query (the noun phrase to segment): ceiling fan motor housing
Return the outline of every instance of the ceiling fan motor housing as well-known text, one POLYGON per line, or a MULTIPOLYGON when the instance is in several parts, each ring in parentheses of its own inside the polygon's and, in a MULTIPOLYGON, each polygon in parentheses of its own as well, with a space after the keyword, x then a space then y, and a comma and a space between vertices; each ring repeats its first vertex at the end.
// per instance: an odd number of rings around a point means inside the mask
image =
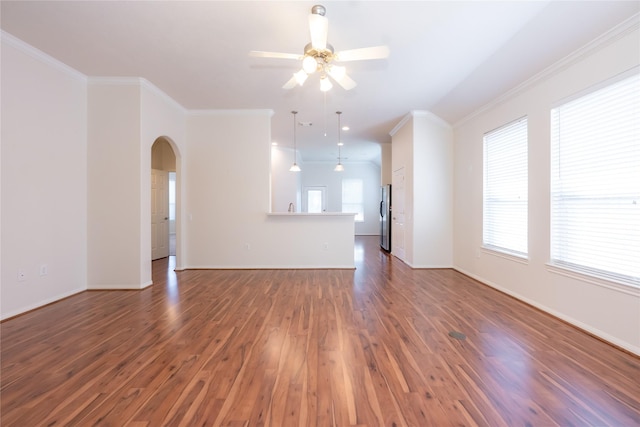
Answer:
POLYGON ((331 62, 335 58, 333 45, 327 44, 326 49, 318 50, 314 49, 311 43, 308 43, 304 49, 304 56, 312 57, 315 58, 318 64, 318 68, 320 69, 331 62))

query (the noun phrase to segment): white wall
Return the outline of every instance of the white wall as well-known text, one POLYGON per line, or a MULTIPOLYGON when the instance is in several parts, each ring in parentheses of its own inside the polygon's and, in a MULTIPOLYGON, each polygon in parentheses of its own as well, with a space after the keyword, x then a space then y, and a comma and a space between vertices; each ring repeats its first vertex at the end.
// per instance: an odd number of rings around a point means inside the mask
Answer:
POLYGON ((327 212, 342 212, 342 179, 363 179, 364 215, 364 222, 355 222, 355 235, 380 235, 380 227, 379 205, 380 201, 380 168, 374 163, 350 163, 344 164, 344 172, 334 172, 335 164, 306 162, 303 169, 300 173, 302 178, 302 191, 306 187, 321 186, 326 187, 326 195, 327 201, 326 208, 327 212))
MULTIPOLYGON (((88 185, 89 189, 88 206, 89 216, 88 241, 89 273, 88 288, 93 289, 141 289, 151 284, 150 180, 151 170, 151 147, 158 136, 163 136, 171 143, 176 156, 176 173, 180 184, 181 161, 185 136, 186 114, 184 109, 144 79, 134 78, 90 78, 89 83, 88 157, 89 161, 88 185)), ((180 212, 177 211, 177 269, 181 266, 181 252, 180 212)), ((178 186, 178 207, 182 192, 178 186)))
POLYGON ((1 138, 2 211, 1 216, 1 254, 0 315, 3 319, 56 300, 85 289, 87 277, 86 240, 87 236, 86 135, 87 94, 85 77, 7 34, 2 32, 1 90, 2 131, 1 138), (25 273, 24 281, 18 281, 18 270, 25 273), (46 275, 40 275, 42 265, 46 265, 46 275))
POLYGON ((269 186, 271 137, 270 132, 271 111, 220 111, 192 112, 188 115, 187 128, 188 151, 185 162, 185 192, 188 196, 185 205, 185 267, 190 268, 256 268, 323 267, 354 268, 353 218, 344 216, 324 217, 293 215, 269 216, 270 198, 269 186))
POLYGON ((140 169, 141 158, 140 141, 140 89, 137 80, 127 82, 91 79, 88 90, 88 286, 92 289, 109 288, 139 288, 149 284, 140 282, 140 236, 141 232, 140 217, 141 182, 140 169))
MULTIPOLYGON (((405 183, 404 206, 405 217, 404 228, 404 262, 415 268, 447 268, 453 266, 453 223, 452 219, 453 199, 453 136, 451 127, 441 119, 429 112, 423 111, 414 111, 405 117, 392 131, 392 171, 404 168, 405 183)), ((394 253, 393 243, 397 242, 392 224, 392 253, 394 253)), ((394 202, 398 195, 392 188, 392 195, 394 202)))
POLYGON ((549 187, 550 183, 550 107, 556 102, 640 64, 640 37, 637 19, 634 24, 615 31, 560 64, 522 86, 503 99, 455 127, 455 179, 454 224, 455 266, 458 270, 553 314, 633 352, 640 354, 640 290, 577 275, 567 276, 546 267, 550 257, 549 187), (523 263, 480 250, 482 238, 482 139, 484 133, 524 115, 528 116, 529 136, 529 261, 523 263))
POLYGON ((451 126, 441 119, 427 111, 413 112, 414 139, 413 154, 413 215, 414 219, 413 230, 413 266, 425 268, 450 268, 453 264, 453 134, 451 126))
MULTIPOLYGON (((294 212, 300 212, 301 202, 300 194, 301 178, 301 173, 288 171, 293 162, 293 149, 276 146, 271 146, 271 183, 270 187, 271 193, 271 212, 288 212, 289 204, 293 202, 294 212)), ((298 164, 305 168, 298 160, 298 164)))
POLYGON ((381 172, 381 186, 393 183, 392 182, 392 143, 381 143, 381 168, 380 166, 381 172))

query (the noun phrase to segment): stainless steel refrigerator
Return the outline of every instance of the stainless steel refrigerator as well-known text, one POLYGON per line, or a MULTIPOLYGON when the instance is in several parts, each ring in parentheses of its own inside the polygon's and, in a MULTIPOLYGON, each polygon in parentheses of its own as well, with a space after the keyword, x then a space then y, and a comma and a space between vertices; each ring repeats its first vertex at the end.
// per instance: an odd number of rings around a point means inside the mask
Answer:
POLYGON ((379 207, 381 228, 380 233, 380 244, 382 248, 387 251, 391 251, 391 185, 386 185, 381 187, 380 200, 380 209, 379 207))

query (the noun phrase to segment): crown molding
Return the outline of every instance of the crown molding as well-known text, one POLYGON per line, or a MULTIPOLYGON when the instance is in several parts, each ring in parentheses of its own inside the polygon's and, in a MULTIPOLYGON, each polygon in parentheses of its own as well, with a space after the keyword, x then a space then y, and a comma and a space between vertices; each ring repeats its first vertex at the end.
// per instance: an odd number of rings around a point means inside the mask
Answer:
POLYGON ((51 56, 40 50, 30 45, 18 38, 3 30, 0 30, 0 40, 8 45, 17 49, 32 58, 48 65, 62 72, 72 78, 86 83, 87 79, 87 76, 51 56))
POLYGON ((448 129, 452 129, 452 126, 446 121, 435 114, 429 111, 425 110, 412 110, 400 120, 400 121, 388 134, 393 137, 410 119, 415 118, 427 118, 432 122, 440 126, 444 127, 448 129))
POLYGON ((141 86, 147 89, 151 92, 164 100, 168 103, 172 105, 179 110, 184 114, 188 114, 188 110, 174 99, 148 80, 141 78, 140 80, 141 86))
POLYGON ((167 94, 145 78, 139 77, 88 77, 88 85, 117 86, 134 86, 146 89, 155 95, 159 97, 179 110, 184 114, 186 114, 188 110, 167 94))
POLYGON ((524 92, 534 86, 550 78, 573 65, 583 59, 606 47, 616 41, 640 28, 640 14, 637 13, 580 48, 508 91, 460 120, 453 125, 454 128, 458 127, 481 114, 514 97, 524 92))
POLYGON ((393 137, 413 116, 412 113, 407 113, 400 121, 389 133, 389 135, 393 137))

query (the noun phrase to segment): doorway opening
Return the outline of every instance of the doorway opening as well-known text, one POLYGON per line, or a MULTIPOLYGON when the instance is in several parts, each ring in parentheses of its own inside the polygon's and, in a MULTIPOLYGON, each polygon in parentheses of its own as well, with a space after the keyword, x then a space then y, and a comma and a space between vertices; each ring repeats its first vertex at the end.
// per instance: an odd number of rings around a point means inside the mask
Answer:
POLYGON ((172 144, 168 138, 160 137, 155 140, 151 150, 151 260, 155 260, 176 255, 178 250, 177 239, 178 228, 176 225, 177 187, 176 183, 178 179, 176 165, 177 165, 176 156, 172 144))

